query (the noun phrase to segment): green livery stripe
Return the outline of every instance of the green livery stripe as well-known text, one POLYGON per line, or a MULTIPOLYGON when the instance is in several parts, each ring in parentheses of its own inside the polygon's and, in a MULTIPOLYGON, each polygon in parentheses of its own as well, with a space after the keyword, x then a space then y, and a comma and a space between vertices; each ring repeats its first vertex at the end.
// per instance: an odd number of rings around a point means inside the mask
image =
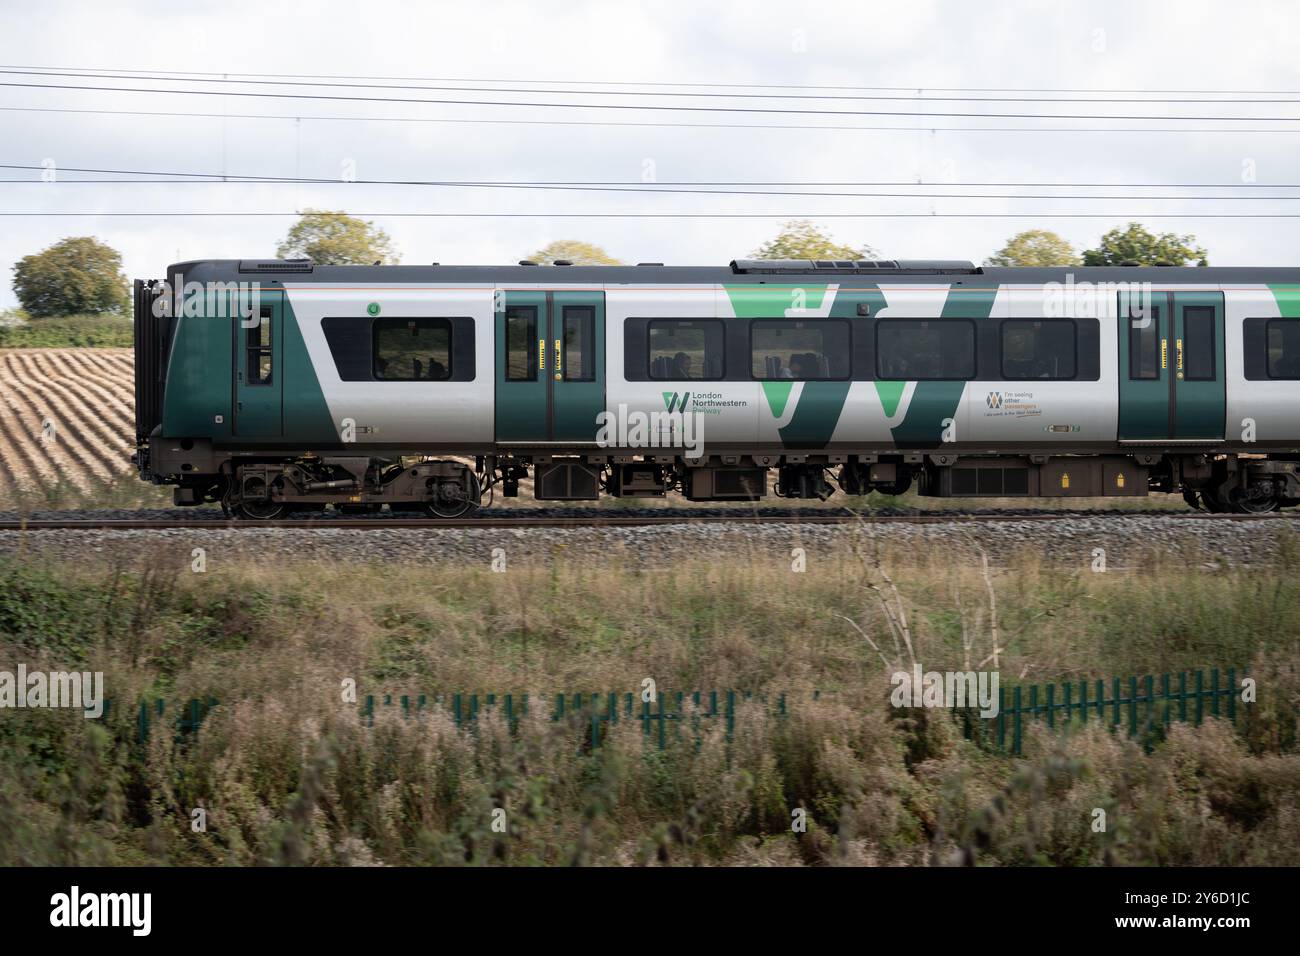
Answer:
POLYGON ((827 290, 826 284, 810 284, 724 286, 737 318, 785 318, 787 309, 798 308, 817 311, 821 306, 827 290))
POLYGON ((810 449, 824 448, 830 440, 844 407, 851 383, 847 381, 805 381, 798 403, 790 422, 779 430, 783 443, 789 448, 810 449))
MULTIPOLYGON (((934 447, 941 443, 945 419, 954 419, 965 387, 965 381, 918 381, 903 422, 891 430, 897 447, 934 447)), ((950 289, 941 312, 940 318, 966 318, 978 320, 990 317, 997 289, 950 289)))
MULTIPOLYGON (((803 449, 822 449, 829 443, 845 408, 851 384, 849 381, 805 381, 789 424, 779 429, 782 440, 787 447, 803 449)), ((853 322, 863 314, 873 316, 886 306, 886 298, 874 284, 865 284, 850 291, 838 290, 829 312, 829 317, 849 319, 855 326, 854 335, 870 334, 870 326, 865 323, 853 322)), ((813 308, 811 294, 807 304, 813 308)))
POLYGON ((340 426, 334 422, 305 342, 290 297, 285 293, 282 320, 283 335, 282 364, 284 379, 283 402, 283 419, 285 434, 294 436, 294 441, 324 447, 337 447, 341 441, 340 426))
POLYGON ((1300 286, 1292 285, 1270 285, 1269 287, 1276 301, 1280 316, 1290 318, 1300 318, 1300 286))
POLYGON ((886 381, 876 380, 874 385, 886 418, 892 418, 896 412, 906 385, 906 381, 886 381))
POLYGON ((774 418, 781 418, 791 393, 794 381, 763 381, 762 385, 763 391, 774 418))

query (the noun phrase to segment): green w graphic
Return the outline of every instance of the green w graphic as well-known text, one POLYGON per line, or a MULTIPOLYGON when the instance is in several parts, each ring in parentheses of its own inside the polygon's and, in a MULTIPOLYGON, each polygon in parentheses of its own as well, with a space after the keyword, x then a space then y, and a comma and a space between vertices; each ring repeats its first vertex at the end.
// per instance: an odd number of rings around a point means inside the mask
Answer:
POLYGON ((666 407, 669 412, 679 411, 684 412, 689 402, 690 396, 689 392, 682 393, 672 392, 662 392, 662 394, 666 407))

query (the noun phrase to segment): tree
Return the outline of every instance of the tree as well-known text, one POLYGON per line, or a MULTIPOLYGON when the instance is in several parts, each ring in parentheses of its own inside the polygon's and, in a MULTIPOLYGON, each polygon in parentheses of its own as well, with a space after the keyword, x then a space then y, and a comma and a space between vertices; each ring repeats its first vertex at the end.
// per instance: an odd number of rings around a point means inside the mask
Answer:
POLYGON ((78 314, 124 313, 130 302, 127 279, 123 273, 121 255, 115 250, 92 237, 73 237, 62 240, 39 253, 22 258, 13 268, 15 294, 30 317, 39 318, 78 314))
POLYGON ((528 260, 545 264, 560 260, 570 262, 574 265, 621 265, 625 263, 608 254, 605 250, 596 245, 578 240, 555 240, 528 257, 528 260))
POLYGON ((1207 252, 1194 244, 1196 238, 1191 235, 1180 236, 1173 233, 1152 234, 1138 222, 1129 222, 1127 229, 1114 228, 1102 237, 1097 248, 1085 251, 1083 255, 1084 265, 1092 266, 1121 265, 1129 261, 1148 266, 1164 263, 1183 266, 1192 262, 1200 266, 1208 266, 1207 252))
POLYGON ((876 259, 879 254, 869 244, 856 248, 837 243, 809 220, 794 220, 786 223, 778 234, 753 253, 753 258, 766 259, 841 259, 876 259))
POLYGON ((368 265, 378 262, 394 265, 401 260, 388 234, 368 221, 349 216, 340 211, 324 211, 307 209, 290 229, 284 241, 277 246, 276 253, 279 258, 310 258, 315 264, 330 265, 368 265))
POLYGON ((984 261, 987 266, 1015 266, 1032 267, 1055 266, 1076 266, 1080 264, 1079 256, 1071 244, 1056 233, 1046 230, 1034 229, 1021 232, 1009 239, 999 252, 984 261))

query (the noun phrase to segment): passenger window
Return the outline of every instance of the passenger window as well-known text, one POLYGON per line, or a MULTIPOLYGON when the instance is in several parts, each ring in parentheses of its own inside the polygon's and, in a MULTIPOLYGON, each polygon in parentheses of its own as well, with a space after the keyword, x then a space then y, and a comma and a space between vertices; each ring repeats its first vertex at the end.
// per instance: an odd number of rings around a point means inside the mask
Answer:
POLYGON ((1129 375, 1131 380, 1154 380, 1160 378, 1160 334, 1160 306, 1150 305, 1145 316, 1135 311, 1130 311, 1129 322, 1129 375))
POLYGON ((273 376, 272 308, 268 306, 261 306, 258 323, 245 330, 246 348, 246 370, 248 385, 272 385, 273 376))
POLYGON ((506 380, 511 381, 536 381, 538 372, 537 363, 538 358, 537 311, 536 306, 515 306, 507 309, 505 318, 506 330, 506 380))
POLYGON ((1184 381, 1213 381, 1216 376, 1215 311, 1212 306, 1184 307, 1183 314, 1184 381))
POLYGON ((594 308, 590 306, 564 306, 563 311, 564 341, 564 379, 570 381, 595 381, 594 319, 594 308))
POLYGON ((839 321, 811 321, 755 319, 751 323, 752 378, 763 380, 780 379, 805 380, 848 379, 851 353, 848 322, 839 321))
POLYGON ((957 380, 972 379, 975 374, 975 333, 973 321, 965 320, 880 320, 877 324, 877 378, 888 380, 957 380))
POLYGON ((1267 368, 1269 379, 1300 379, 1300 319, 1272 319, 1266 324, 1267 336, 1267 368))
POLYGON ((377 380, 398 381, 435 381, 449 379, 451 372, 451 323, 445 318, 382 318, 375 320, 373 328, 374 344, 374 376, 377 380))
POLYGON ((649 377, 655 380, 719 380, 724 375, 724 333, 722 323, 717 321, 656 320, 649 323, 649 377))
POLYGON ((1076 375, 1076 325, 1071 320, 1007 320, 1001 324, 1001 356, 1002 378, 1009 380, 1055 379, 1073 379, 1076 375))

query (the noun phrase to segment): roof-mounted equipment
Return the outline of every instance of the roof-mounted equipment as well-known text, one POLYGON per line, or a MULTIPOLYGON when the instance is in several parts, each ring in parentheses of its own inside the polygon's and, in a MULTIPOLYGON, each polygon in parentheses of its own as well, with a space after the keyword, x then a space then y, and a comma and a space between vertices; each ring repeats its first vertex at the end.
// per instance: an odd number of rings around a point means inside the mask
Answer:
POLYGON ((731 261, 730 266, 734 274, 782 275, 815 273, 859 275, 866 274, 914 275, 965 275, 982 274, 982 269, 965 260, 874 260, 744 259, 731 261))

